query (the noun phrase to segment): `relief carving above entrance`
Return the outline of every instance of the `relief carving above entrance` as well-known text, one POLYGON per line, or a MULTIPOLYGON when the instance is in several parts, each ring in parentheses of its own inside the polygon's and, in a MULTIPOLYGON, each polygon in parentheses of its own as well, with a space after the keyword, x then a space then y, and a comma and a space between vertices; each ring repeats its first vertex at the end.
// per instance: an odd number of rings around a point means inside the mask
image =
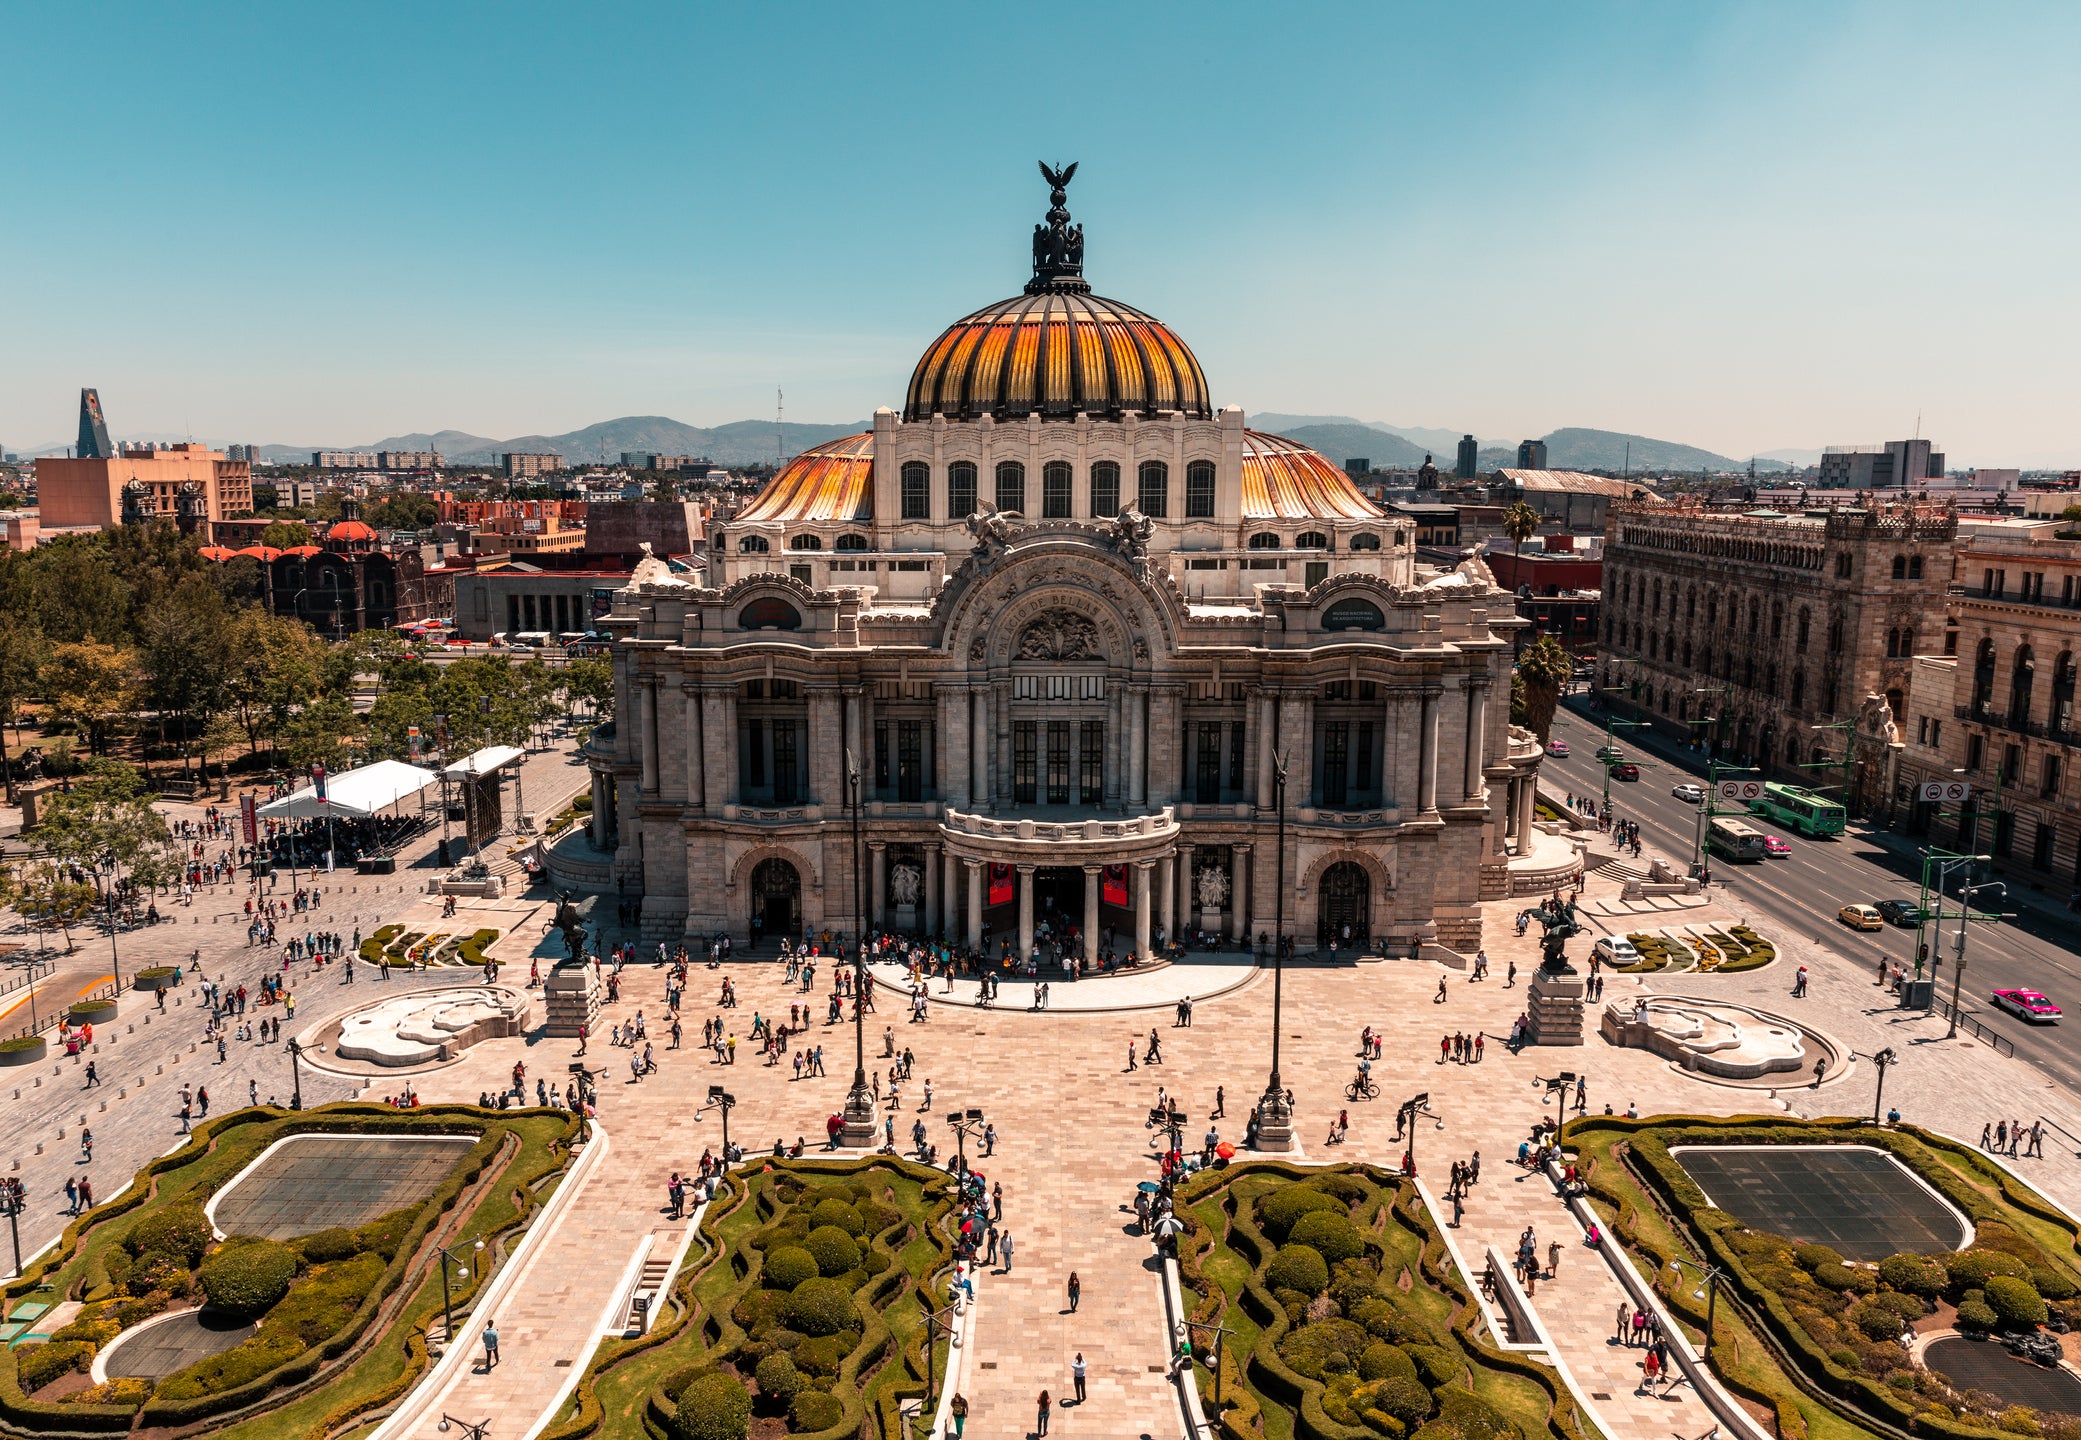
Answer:
POLYGON ((1016 651, 1017 658, 1024 660, 1075 661, 1104 659, 1097 624, 1088 617, 1063 608, 1053 608, 1045 611, 1024 629, 1016 651))

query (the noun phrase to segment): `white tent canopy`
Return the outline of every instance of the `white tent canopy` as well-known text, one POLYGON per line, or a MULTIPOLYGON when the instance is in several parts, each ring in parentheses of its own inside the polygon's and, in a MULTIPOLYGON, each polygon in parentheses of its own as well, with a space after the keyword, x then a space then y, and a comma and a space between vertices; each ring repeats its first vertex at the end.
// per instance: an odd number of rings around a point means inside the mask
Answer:
POLYGON ((327 777, 327 801, 320 803, 313 787, 308 786, 259 807, 259 815, 271 818, 365 818, 439 783, 436 773, 396 761, 385 760, 327 777))
POLYGON ((484 775, 523 758, 523 751, 514 746, 496 745, 482 748, 446 767, 445 773, 451 777, 460 778, 484 775))

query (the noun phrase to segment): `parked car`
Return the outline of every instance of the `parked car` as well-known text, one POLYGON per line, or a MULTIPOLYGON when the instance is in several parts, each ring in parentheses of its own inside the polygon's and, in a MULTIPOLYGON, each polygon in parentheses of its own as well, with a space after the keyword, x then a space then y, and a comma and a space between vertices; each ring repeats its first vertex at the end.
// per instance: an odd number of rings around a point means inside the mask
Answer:
POLYGON ((2032 990, 2009 989, 1993 991, 1990 998, 1997 1007, 2006 1010, 2031 1023, 2057 1023, 2062 1015, 2062 1010, 2040 993, 2032 990))
POLYGON ((1920 925, 1923 917, 1920 908, 1912 903, 1896 899, 1877 901, 1876 908, 1883 919, 1890 924, 1904 928, 1914 928, 1920 925))
POLYGON ((1702 804, 1705 798, 1705 793, 1702 787, 1694 783, 1684 782, 1674 785, 1671 792, 1674 797, 1692 804, 1702 804))
POLYGON ((1884 928, 1884 920, 1874 906, 1862 903, 1853 903, 1842 906, 1838 913, 1838 919, 1851 928, 1861 931, 1878 931, 1884 928))
POLYGON ((1629 762, 1621 762, 1611 766, 1610 773, 1612 778, 1623 781, 1637 781, 1640 777, 1640 770, 1637 764, 1629 762))
POLYGON ((1641 963, 1641 955, 1632 942, 1624 936, 1602 936, 1594 943, 1593 952, 1604 964, 1619 968, 1625 968, 1641 963))
POLYGON ((1764 842, 1764 848, 1766 856, 1777 858, 1784 858, 1789 856, 1793 850, 1788 841, 1777 835, 1766 835, 1764 842))
POLYGON ((1570 747, 1564 739, 1554 738, 1548 742, 1547 751, 1551 756, 1566 757, 1570 754, 1570 747))
POLYGON ((1621 758, 1621 752, 1616 746, 1608 745, 1597 748, 1595 757, 1608 763, 1616 761, 1621 758))

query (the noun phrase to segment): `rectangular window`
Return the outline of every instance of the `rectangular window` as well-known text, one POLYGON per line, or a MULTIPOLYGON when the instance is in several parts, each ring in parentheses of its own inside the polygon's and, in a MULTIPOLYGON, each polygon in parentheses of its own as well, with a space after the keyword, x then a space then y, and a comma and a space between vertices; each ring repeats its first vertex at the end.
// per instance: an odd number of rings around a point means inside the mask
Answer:
POLYGON ((1996 813, 1993 831, 1992 854, 2002 858, 2007 858, 2012 854, 2015 828, 2015 813, 2010 811, 2001 811, 1996 813))
POLYGON ((1220 801, 1221 725, 1217 722, 1203 722, 1198 725, 1196 802, 1202 804, 1216 804, 1220 801))
POLYGON ((2004 785, 2014 785, 2020 778, 2020 747, 2013 744, 2005 746, 2002 767, 2002 781, 2004 785))
POLYGON ((1071 777, 1071 724, 1067 721, 1049 721, 1047 731, 1047 803, 1054 805, 1067 805, 1070 801, 1071 777))
POLYGON ((1329 566, 1327 561, 1309 561, 1304 563, 1304 586, 1312 588, 1327 578, 1329 566))
POLYGON ((1149 460, 1141 462, 1138 468, 1137 508, 1145 515, 1154 518, 1163 518, 1167 515, 1168 467, 1163 461, 1149 460))
POLYGON ((1984 736, 1973 734, 1968 737, 1965 769, 1977 772, 1982 766, 1984 759, 1984 736))
POLYGON ((966 461, 949 464, 947 472, 948 517, 952 520, 961 520, 976 512, 977 486, 977 470, 974 464, 966 461))
POLYGON ((1047 677, 1047 697, 1051 700, 1067 700, 1071 698, 1072 688, 1072 677, 1065 675, 1052 675, 1047 677))
POLYGON ((1084 721, 1082 725, 1082 752, 1080 768, 1080 803, 1087 805, 1102 805, 1104 801, 1103 763, 1104 747, 1104 724, 1099 721, 1084 721))
POLYGON ((765 747, 765 722, 753 719, 744 726, 744 784, 747 789, 763 787, 766 782, 765 747))
POLYGON ((1068 462, 1055 461, 1046 463, 1043 468, 1042 519, 1066 519, 1072 517, 1072 467, 1068 462))
POLYGON ((1941 719, 1935 719, 1931 721, 1929 742, 1932 747, 1941 746, 1941 719))
POLYGON ((1357 752, 1355 758, 1355 789, 1363 794, 1373 789, 1374 746, 1374 722, 1359 722, 1357 734, 1357 752))
POLYGON ((1023 700, 1039 698, 1040 677, 1032 675, 1014 676, 1015 694, 1014 698, 1023 700))
POLYGON ((1104 677, 1100 675, 1086 675, 1080 677, 1080 699, 1087 701, 1103 700, 1104 696, 1104 677))
POLYGON ((897 778, 897 797, 900 802, 913 803, 922 800, 922 743, 923 721, 901 719, 898 723, 897 778))
POLYGON ((2041 870, 2050 870, 2053 864, 2056 830, 2052 824, 2040 820, 2036 826, 2032 865, 2041 870))
POLYGON ((1325 808, 1340 808, 1347 802, 1347 785, 1348 722, 1332 721, 1324 725, 1324 741, 1321 789, 1325 808))
POLYGON ((1923 716, 1918 718, 1918 744, 1927 744, 1929 736, 1929 717, 1923 716))
POLYGON ((1186 518, 1212 518, 1215 513, 1215 465, 1206 461, 1195 461, 1188 464, 1186 486, 1186 518))
POLYGON ((1025 507, 1024 482, 1024 466, 1018 461, 1002 461, 996 466, 995 477, 996 506, 999 511, 1024 513, 1025 507))
POLYGON ((1114 517, 1119 511, 1120 471, 1117 463, 1106 461, 1094 463, 1090 470, 1091 512, 1094 518, 1114 517))
POLYGON ((1229 759, 1229 787, 1240 792, 1245 786, 1246 728, 1245 722, 1232 722, 1229 727, 1230 736, 1229 759))
POLYGON ((875 724, 873 768, 871 783, 873 792, 878 792, 889 787, 889 737, 887 723, 875 724))
POLYGON ((1018 721, 1013 723, 1013 799, 1015 804, 1033 804, 1037 793, 1036 721, 1018 721))
POLYGON ((2053 754, 2044 757, 2041 794, 2047 797, 2056 796, 2060 788, 2062 776, 2062 758, 2053 754))
POLYGON ((900 474, 900 487, 901 517, 906 520, 922 520, 930 518, 929 494, 929 467, 923 462, 914 461, 903 464, 900 474))
POLYGON ((773 797, 775 805, 795 804, 799 798, 797 761, 796 728, 793 721, 782 719, 773 721, 773 797))

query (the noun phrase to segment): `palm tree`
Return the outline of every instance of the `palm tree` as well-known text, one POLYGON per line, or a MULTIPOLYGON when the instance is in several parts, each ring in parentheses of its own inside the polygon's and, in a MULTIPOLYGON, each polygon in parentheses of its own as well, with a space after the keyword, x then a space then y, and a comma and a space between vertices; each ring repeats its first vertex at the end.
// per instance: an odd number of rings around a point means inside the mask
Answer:
POLYGON ((1543 635, 1517 658, 1517 675, 1523 682, 1527 723, 1543 744, 1549 739, 1553 720, 1562 692, 1572 673, 1572 659, 1565 649, 1552 635, 1543 635))
MULTIPOLYGON (((1541 521, 1537 511, 1521 500, 1514 503, 1504 511, 1501 522, 1503 530, 1514 542, 1513 557, 1515 561, 1521 553, 1522 544, 1536 532, 1541 521)), ((1517 567, 1513 565, 1513 574, 1517 573, 1517 567)))

